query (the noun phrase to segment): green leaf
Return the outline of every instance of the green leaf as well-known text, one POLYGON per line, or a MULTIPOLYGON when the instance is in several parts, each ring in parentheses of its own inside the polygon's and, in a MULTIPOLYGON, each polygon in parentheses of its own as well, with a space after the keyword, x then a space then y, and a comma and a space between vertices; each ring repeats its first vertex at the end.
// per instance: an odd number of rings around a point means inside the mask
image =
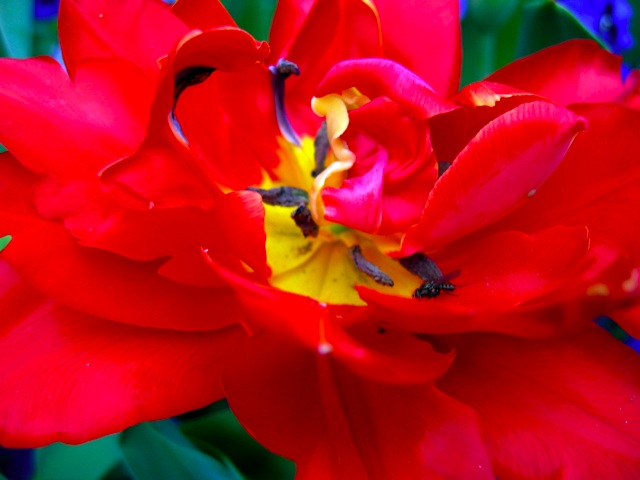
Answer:
POLYGON ((33 0, 0 0, 0 30, 2 39, 0 49, 0 55, 22 58, 32 56, 34 29, 34 13, 33 0))
POLYGON ((467 5, 467 14, 466 19, 473 23, 477 27, 484 30, 491 30, 495 33, 500 28, 506 24, 513 15, 520 4, 520 0, 468 0, 467 5))
POLYGON ((57 443, 36 450, 36 471, 33 480, 50 480, 54 479, 75 480, 99 480, 121 460, 121 455, 118 445, 118 435, 112 435, 80 445, 69 445, 57 443))
POLYGON ((631 17, 629 29, 634 41, 634 43, 631 48, 625 51, 623 56, 626 63, 635 68, 640 67, 640 0, 628 0, 634 13, 631 17))
POLYGON ((1 251, 9 244, 12 239, 12 237, 11 235, 7 235, 7 236, 0 237, 0 251, 1 251))
POLYGON ((0 480, 8 480, 4 475, 0 472, 0 480))
POLYGON ((216 452, 218 448, 223 450, 238 469, 248 478, 252 480, 269 480, 276 479, 280 480, 293 479, 295 475, 295 467, 294 463, 267 450, 249 435, 228 408, 223 408, 203 415, 185 420, 181 424, 181 429, 203 452, 216 452))
POLYGON ((504 3, 497 0, 479 0, 468 3, 468 12, 462 23, 463 55, 462 80, 461 86, 480 80, 516 58, 516 43, 514 39, 517 38, 522 20, 522 2, 517 0, 510 0, 504 3))
POLYGON ((222 2, 237 23, 240 28, 244 29, 253 35, 257 40, 267 40, 272 19, 275 8, 276 0, 222 0, 222 2))
POLYGON ((536 0, 525 5, 523 13, 523 19, 517 51, 518 56, 525 56, 547 47, 554 45, 573 38, 582 38, 595 40, 602 45, 600 41, 591 33, 565 8, 552 0, 536 0))
POLYGON ((203 479, 226 480, 243 480, 242 476, 227 459, 218 454, 216 458, 208 456, 196 449, 181 433, 175 425, 169 421, 143 424, 132 427, 121 434, 121 448, 125 462, 136 480, 199 480, 203 479))
POLYGON ((462 86, 482 79, 494 71, 496 64, 497 40, 497 34, 492 31, 479 28, 472 22, 465 19, 462 24, 463 37, 463 49, 462 86))

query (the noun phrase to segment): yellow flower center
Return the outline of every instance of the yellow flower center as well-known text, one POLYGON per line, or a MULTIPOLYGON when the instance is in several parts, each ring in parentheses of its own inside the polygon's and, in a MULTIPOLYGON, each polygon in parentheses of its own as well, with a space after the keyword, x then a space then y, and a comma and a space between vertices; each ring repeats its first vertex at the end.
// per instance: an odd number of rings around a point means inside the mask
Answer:
POLYGON ((291 215, 297 208, 265 204, 265 219, 267 260, 272 270, 269 281, 272 286, 291 292, 311 297, 321 302, 336 304, 364 305, 354 287, 360 285, 390 294, 410 297, 423 281, 408 271, 396 260, 384 254, 400 249, 400 235, 380 236, 366 234, 326 220, 321 195, 322 189, 326 186, 339 187, 356 159, 341 137, 349 124, 348 109, 369 100, 349 92, 342 96, 334 95, 314 100, 313 107, 315 112, 327 118, 327 133, 331 147, 325 162, 326 168, 314 178, 311 172, 315 169, 314 140, 308 136, 302 136, 300 147, 280 138, 280 163, 275 172, 276 181, 267 177, 258 188, 266 190, 279 187, 293 187, 309 192, 309 208, 315 222, 319 228, 317 236, 305 236, 293 220, 291 215), (393 286, 384 285, 358 267, 354 258, 354 247, 357 253, 393 280, 393 286))

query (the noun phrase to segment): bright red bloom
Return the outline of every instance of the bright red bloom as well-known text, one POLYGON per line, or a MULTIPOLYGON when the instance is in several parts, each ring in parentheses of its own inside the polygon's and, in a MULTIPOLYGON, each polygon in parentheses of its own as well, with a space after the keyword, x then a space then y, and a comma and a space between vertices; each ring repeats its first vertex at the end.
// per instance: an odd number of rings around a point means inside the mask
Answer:
POLYGON ((218 2, 183 0, 172 9, 154 0, 119 2, 68 0, 61 5, 60 32, 67 72, 49 59, 1 60, 0 104, 12 115, 0 117, 0 140, 10 151, 0 162, 1 234, 13 237, 3 252, 0 345, 2 399, 0 444, 29 447, 59 440, 75 443, 120 430, 137 422, 171 416, 226 397, 241 422, 267 448, 297 461, 299 478, 636 478, 640 473, 640 361, 635 353, 593 325, 596 315, 611 314, 630 331, 637 332, 640 177, 636 76, 619 81, 619 60, 588 42, 571 42, 521 60, 456 94, 460 48, 456 1, 416 2, 399 9, 389 1, 329 0, 279 3, 269 47, 239 30, 218 2))

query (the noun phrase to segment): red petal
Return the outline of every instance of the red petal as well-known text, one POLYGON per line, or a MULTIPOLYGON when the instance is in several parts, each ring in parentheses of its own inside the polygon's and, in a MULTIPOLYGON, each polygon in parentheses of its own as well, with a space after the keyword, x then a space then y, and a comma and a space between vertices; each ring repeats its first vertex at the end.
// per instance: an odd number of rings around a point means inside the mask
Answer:
POLYGON ((189 88, 181 95, 177 110, 177 116, 184 134, 194 154, 208 165, 208 169, 217 182, 234 189, 243 189, 250 185, 257 185, 262 182, 265 171, 272 171, 280 163, 276 153, 280 148, 277 142, 280 133, 276 118, 270 72, 262 65, 256 65, 245 71, 239 72, 217 72, 206 82, 189 88))
POLYGON ((155 0, 128 0, 124 2, 113 2, 106 0, 66 0, 61 3, 59 27, 61 45, 64 61, 72 78, 84 62, 116 58, 125 60, 153 76, 158 69, 157 61, 166 55, 174 45, 188 30, 182 22, 172 14, 169 6, 155 0))
POLYGON ((365 379, 352 373, 331 356, 301 349, 277 336, 255 337, 239 355, 239 360, 223 373, 223 385, 231 407, 244 426, 267 448, 296 461, 298 477, 305 480, 329 478, 339 480, 385 480, 391 478, 448 478, 487 479, 494 478, 475 424, 474 416, 462 405, 437 392, 430 384, 407 386, 390 385, 365 379))
POLYGON ((33 214, 33 207, 26 193, 30 192, 34 184, 37 180, 37 177, 25 168, 20 165, 13 155, 8 152, 0 154, 0 204, 2 209, 13 212, 15 214, 33 214))
POLYGON ((483 433, 493 462, 496 477, 524 479, 561 478, 635 479, 640 475, 640 360, 635 352, 595 327, 589 331, 558 340, 531 341, 491 335, 469 335, 453 343, 457 352, 456 361, 448 373, 437 385, 446 393, 474 408, 480 415, 483 433))
POLYGON ((531 102, 519 106, 496 119, 483 128, 460 154, 449 170, 439 179, 431 193, 420 222, 409 230, 403 242, 403 254, 408 255, 420 250, 431 250, 444 245, 491 223, 501 218, 527 200, 529 193, 540 187, 561 161, 577 132, 584 129, 584 122, 570 111, 547 102, 531 102))
POLYGON ((145 261, 171 258, 158 270, 161 274, 182 283, 207 286, 220 286, 225 284, 211 269, 201 255, 201 250, 205 248, 233 268, 240 267, 240 260, 264 276, 267 271, 264 244, 263 206, 261 202, 252 200, 255 194, 233 193, 221 197, 212 210, 205 212, 198 208, 155 209, 142 211, 123 208, 89 182, 69 182, 65 185, 60 185, 53 179, 40 184, 35 191, 38 213, 48 219, 62 219, 65 226, 81 244, 109 251, 136 260, 145 261))
POLYGON ((322 195, 327 219, 364 232, 384 235, 404 231, 409 226, 417 222, 426 202, 429 192, 437 177, 436 163, 429 144, 427 123, 404 117, 398 105, 381 96, 366 105, 350 112, 349 128, 343 137, 356 156, 356 162, 348 173, 348 177, 339 188, 323 188, 322 195))
POLYGON ((333 93, 340 93, 348 88, 355 87, 363 94, 372 99, 384 96, 407 108, 407 114, 419 119, 426 118, 453 110, 456 106, 437 93, 427 84, 413 73, 393 61, 381 59, 361 59, 341 62, 331 69, 317 88, 315 95, 319 97, 333 93))
POLYGON ((526 235, 519 232, 504 232, 460 244, 432 256, 445 275, 455 270, 461 270, 461 274, 450 281, 457 287, 451 296, 445 292, 432 299, 412 299, 383 294, 370 289, 360 288, 361 297, 370 305, 376 318, 385 319, 392 327, 411 332, 443 334, 470 331, 493 331, 525 336, 544 336, 566 329, 571 322, 570 315, 576 307, 585 315, 590 311, 593 317, 601 312, 585 299, 583 288, 577 298, 567 295, 554 302, 544 301, 546 295, 569 284, 577 284, 586 267, 585 258, 589 245, 586 228, 557 227, 532 235, 526 235), (554 311, 554 305, 562 306, 554 311))
POLYGON ((219 0, 178 0, 172 8, 172 13, 185 23, 190 28, 204 30, 226 26, 237 27, 236 23, 219 0))
POLYGON ((30 285, 62 304, 86 313, 133 325, 180 330, 213 330, 233 324, 241 320, 230 288, 208 288, 183 285, 164 278, 155 273, 159 263, 148 263, 134 262, 106 252, 78 246, 60 224, 27 217, 17 218, 6 212, 0 212, 3 228, 2 235, 10 234, 14 237, 9 246, 2 251, 2 256, 30 285))
POLYGON ((389 383, 409 384, 431 381, 443 374, 451 360, 450 356, 435 352, 430 345, 420 341, 411 334, 397 331, 385 341, 377 336, 378 327, 361 316, 362 308, 347 306, 328 306, 310 298, 280 290, 261 284, 224 268, 212 261, 211 266, 233 286, 246 314, 243 324, 252 335, 284 337, 293 344, 302 346, 310 351, 331 356, 351 370, 361 376, 389 383), (343 325, 351 325, 345 332, 343 325))
POLYGON ((525 58, 515 61, 488 77, 487 80, 512 86, 524 91, 540 95, 560 104, 567 104, 581 102, 608 102, 616 100, 624 91, 621 76, 621 57, 612 54, 598 46, 595 42, 587 40, 572 40, 561 44, 550 47, 525 58))
POLYGON ((32 170, 46 172, 61 178, 76 178, 95 173, 99 169, 132 151, 142 138, 144 117, 136 116, 145 104, 147 109, 150 99, 148 94, 139 96, 134 102, 130 92, 118 83, 126 74, 134 85, 142 79, 133 70, 117 62, 110 65, 115 68, 120 68, 119 73, 112 76, 100 76, 90 69, 81 71, 73 84, 61 66, 52 59, 40 58, 25 60, 3 59, 0 63, 0 75, 4 79, 0 88, 0 105, 4 111, 11 111, 11 116, 0 117, 0 142, 13 152, 15 156, 32 170), (33 141, 33 131, 38 131, 38 142, 33 141))
POLYGON ((458 90, 461 62, 461 35, 457 0, 422 0, 403 3, 401 8, 393 0, 375 0, 375 6, 379 13, 384 49, 384 56, 401 64, 418 75, 442 95, 451 96, 458 90))
POLYGON ((289 46, 289 45, 296 37, 300 28, 309 12, 317 0, 282 0, 277 2, 271 27, 269 37, 269 41, 272 51, 268 61, 271 64, 275 64, 279 59, 283 57, 283 53, 289 46))
POLYGON ((579 135, 554 173, 518 211, 501 221, 500 228, 516 228, 530 231, 561 223, 567 225, 588 226, 593 241, 613 247, 627 255, 633 252, 633 258, 640 262, 640 254, 636 247, 640 233, 640 224, 634 220, 640 210, 640 165, 632 152, 640 151, 640 139, 637 134, 640 128, 640 113, 626 108, 614 105, 581 105, 575 107, 574 111, 588 119, 588 129, 579 135))
POLYGON ((208 253, 212 258, 234 255, 260 276, 267 277, 271 274, 267 263, 265 246, 266 240, 266 235, 264 227, 264 218, 265 212, 261 197, 257 193, 246 191, 227 193, 215 206, 211 213, 220 236, 225 240, 227 248, 225 252, 212 252, 208 253))
POLYGON ((56 304, 44 298, 23 284, 16 284, 11 271, 3 264, 1 268, 3 284, 0 311, 2 322, 0 329, 0 383, 3 387, 2 406, 0 417, 0 444, 7 447, 35 447, 58 441, 76 444, 119 431, 140 422, 162 419, 207 405, 223 396, 219 383, 220 368, 224 359, 238 348, 246 335, 239 328, 232 328, 212 333, 190 333, 144 329, 102 320, 56 304))
POLYGON ((357 163, 349 172, 349 177, 343 183, 340 188, 333 188, 327 187, 322 190, 322 196, 327 220, 367 233, 375 233, 380 229, 382 221, 382 211, 384 171, 388 161, 388 155, 386 151, 374 145, 369 150, 374 150, 365 153, 364 149, 356 146, 363 141, 350 145, 357 157, 357 163))
MULTIPOLYGON (((247 33, 234 28, 221 28, 199 33, 193 32, 182 40, 166 61, 161 73, 162 79, 152 111, 146 139, 138 152, 131 157, 112 166, 102 173, 103 182, 106 188, 122 202, 134 208, 167 208, 194 205, 209 208, 220 191, 216 184, 215 159, 201 158, 190 151, 188 143, 172 122, 171 113, 175 100, 174 82, 177 74, 193 67, 201 68, 208 67, 224 71, 246 70, 268 54, 266 44, 258 43, 247 33)), ((235 90, 223 94, 230 95, 241 93, 235 90)))
POLYGON ((280 56, 297 64, 302 74, 298 77, 292 76, 287 81, 287 104, 292 121, 298 130, 314 135, 320 121, 311 111, 309 106, 317 86, 332 66, 343 60, 354 58, 381 57, 382 51, 381 41, 376 14, 367 2, 360 0, 317 0, 298 30, 295 38, 280 52, 280 56))
POLYGON ((453 162, 461 151, 486 124, 523 103, 541 100, 538 96, 525 93, 511 87, 485 81, 471 84, 462 89, 452 100, 464 107, 429 119, 431 130, 431 138, 436 156, 440 162, 453 162))

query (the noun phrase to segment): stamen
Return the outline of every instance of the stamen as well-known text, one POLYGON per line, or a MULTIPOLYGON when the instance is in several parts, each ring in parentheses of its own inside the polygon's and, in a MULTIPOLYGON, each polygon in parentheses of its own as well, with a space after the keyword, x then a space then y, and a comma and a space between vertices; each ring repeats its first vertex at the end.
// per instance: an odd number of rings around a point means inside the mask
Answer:
POLYGON ((441 161, 442 162, 438 162, 438 178, 442 176, 450 167, 452 164, 451 162, 447 162, 441 161))
POLYGON ((261 195, 263 202, 269 205, 280 206, 297 206, 301 204, 307 204, 309 200, 309 197, 306 191, 298 188, 292 187, 285 186, 269 189, 262 189, 255 187, 249 187, 245 190, 253 191, 261 195))
POLYGON ((183 69, 176 73, 174 79, 173 105, 169 115, 169 123, 175 135, 186 145, 189 143, 184 134, 175 113, 177 103, 182 93, 189 87, 197 85, 204 82, 215 70, 216 68, 200 66, 196 66, 183 69))
POLYGON ((410 256, 399 259, 399 263, 410 272, 426 281, 433 281, 443 277, 443 275, 436 263, 423 253, 418 252, 410 256))
POLYGON ((174 79, 174 109, 181 94, 189 87, 202 83, 209 78, 216 68, 199 66, 196 66, 183 69, 176 73, 174 79))
POLYGON ((360 245, 354 245, 349 249, 355 265, 357 269, 371 277, 375 281, 380 284, 386 286, 394 286, 394 283, 392 279, 378 267, 364 258, 360 245))
POLYGON ((272 75, 272 86, 274 93, 274 100, 275 104, 277 121, 281 132, 287 141, 297 146, 301 146, 301 141, 292 126, 286 114, 284 101, 285 95, 285 80, 293 74, 298 76, 301 72, 296 64, 281 58, 275 66, 270 66, 269 69, 272 75))
POLYGON ((325 160, 330 148, 330 144, 327 127, 327 122, 324 121, 318 131, 314 140, 314 151, 315 167, 311 174, 315 178, 325 170, 325 160))
POLYGON ((312 216, 311 212, 306 204, 301 203, 296 210, 292 212, 291 216, 296 224, 302 232, 305 238, 310 236, 313 237, 317 237, 319 232, 319 226, 315 222, 312 216))
POLYGON ((410 256, 399 259, 400 264, 406 269, 420 278, 425 281, 414 291, 412 296, 417 299, 430 298, 434 298, 440 295, 441 291, 450 292, 457 288, 448 281, 462 274, 460 270, 456 270, 445 275, 444 276, 436 263, 427 256, 419 252, 410 256))

